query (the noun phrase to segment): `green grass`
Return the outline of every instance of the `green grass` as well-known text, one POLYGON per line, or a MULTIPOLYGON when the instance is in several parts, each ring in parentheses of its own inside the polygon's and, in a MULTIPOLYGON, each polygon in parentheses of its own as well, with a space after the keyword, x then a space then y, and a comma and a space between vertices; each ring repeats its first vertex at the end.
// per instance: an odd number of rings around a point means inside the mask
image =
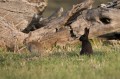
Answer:
POLYGON ((120 79, 120 48, 119 44, 118 46, 105 45, 102 43, 93 43, 94 53, 91 57, 85 56, 78 56, 80 48, 79 50, 79 47, 81 46, 76 47, 76 50, 67 52, 57 52, 49 56, 45 57, 40 57, 27 53, 19 54, 15 54, 11 52, 6 52, 0 51, 0 79, 120 79))

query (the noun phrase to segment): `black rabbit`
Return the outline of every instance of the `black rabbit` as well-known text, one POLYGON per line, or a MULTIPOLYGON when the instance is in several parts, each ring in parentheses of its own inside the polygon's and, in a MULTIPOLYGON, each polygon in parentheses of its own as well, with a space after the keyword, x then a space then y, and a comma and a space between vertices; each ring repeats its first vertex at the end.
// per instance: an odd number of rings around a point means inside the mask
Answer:
POLYGON ((89 41, 88 37, 89 33, 89 29, 86 27, 84 30, 84 34, 82 35, 81 36, 79 39, 82 43, 82 48, 80 52, 80 55, 87 54, 87 55, 91 55, 93 52, 92 46, 90 42, 89 41))

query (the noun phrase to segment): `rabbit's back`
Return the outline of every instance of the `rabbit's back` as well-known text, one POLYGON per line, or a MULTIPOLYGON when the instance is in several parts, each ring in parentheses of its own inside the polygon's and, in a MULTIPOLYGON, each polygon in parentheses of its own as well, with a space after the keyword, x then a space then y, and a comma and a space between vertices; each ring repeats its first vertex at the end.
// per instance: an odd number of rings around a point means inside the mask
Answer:
POLYGON ((80 55, 84 54, 88 54, 88 55, 93 53, 93 50, 90 42, 88 41, 83 41, 82 44, 82 48, 80 52, 80 55))

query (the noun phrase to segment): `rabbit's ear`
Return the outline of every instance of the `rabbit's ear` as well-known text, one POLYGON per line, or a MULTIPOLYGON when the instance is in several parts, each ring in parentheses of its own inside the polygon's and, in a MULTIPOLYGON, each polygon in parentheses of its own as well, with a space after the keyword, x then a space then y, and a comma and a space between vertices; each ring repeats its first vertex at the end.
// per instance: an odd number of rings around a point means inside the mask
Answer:
POLYGON ((86 27, 84 31, 85 31, 85 35, 87 35, 88 37, 89 33, 89 28, 86 27))

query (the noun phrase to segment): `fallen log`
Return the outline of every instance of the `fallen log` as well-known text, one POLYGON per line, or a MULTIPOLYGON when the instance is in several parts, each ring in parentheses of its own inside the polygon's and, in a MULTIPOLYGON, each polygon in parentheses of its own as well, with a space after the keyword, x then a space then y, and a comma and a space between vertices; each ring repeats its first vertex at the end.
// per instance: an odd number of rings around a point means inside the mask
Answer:
MULTIPOLYGON (((89 38, 104 37, 102 36, 103 34, 105 38, 106 36, 107 38, 106 34, 113 33, 117 32, 117 37, 120 38, 119 36, 120 28, 119 24, 120 16, 119 18, 120 9, 118 8, 119 2, 118 1, 114 1, 111 3, 115 4, 114 6, 110 4, 108 8, 108 4, 103 4, 106 6, 100 5, 99 7, 91 8, 92 4, 93 4, 93 0, 85 0, 84 2, 77 4, 72 7, 72 9, 65 13, 60 9, 51 16, 47 18, 42 18, 37 14, 34 16, 32 21, 26 27, 23 31, 24 32, 21 32, 16 29, 12 30, 12 31, 10 34, 8 33, 0 37, 5 37, 5 35, 9 35, 9 37, 13 40, 9 42, 13 44, 12 45, 5 43, 5 46, 10 46, 8 47, 14 50, 16 49, 16 47, 13 43, 14 40, 15 42, 15 39, 13 39, 13 36, 10 36, 12 32, 12 34, 18 33, 16 34, 19 34, 14 36, 19 36, 18 40, 19 44, 17 44, 18 50, 21 44, 23 46, 25 45, 30 52, 36 53, 40 53, 42 55, 40 56, 48 54, 53 47, 58 45, 61 46, 65 46, 66 44, 70 44, 74 41, 78 39, 83 33, 84 32, 84 28, 86 27, 90 28, 90 34, 89 38), (60 15, 58 16, 55 15, 60 15), (22 41, 21 39, 22 37, 22 41), (22 42, 19 42, 20 41, 22 42)), ((9 28, 7 27, 6 29, 14 28, 10 24, 9 28)), ((7 38, 6 38, 2 40, 4 41, 5 39, 9 39, 4 42, 6 42, 10 39, 7 38)), ((5 29, 4 30, 3 32, 5 32, 5 29)), ((5 25, 4 27, 6 27, 5 25)))
POLYGON ((34 15, 36 14, 40 16, 44 11, 47 5, 47 4, 46 0, 0 0, 0 47, 6 50, 11 51, 15 51, 15 52, 19 51, 23 48, 24 48, 23 40, 26 38, 27 34, 22 33, 21 31, 26 28, 29 23, 34 15))
POLYGON ((34 15, 37 14, 40 16, 44 11, 47 5, 47 4, 46 0, 1 0, 0 3, 0 16, 5 18, 8 22, 12 22, 19 31, 21 31, 26 28, 26 27, 29 23, 34 15))

